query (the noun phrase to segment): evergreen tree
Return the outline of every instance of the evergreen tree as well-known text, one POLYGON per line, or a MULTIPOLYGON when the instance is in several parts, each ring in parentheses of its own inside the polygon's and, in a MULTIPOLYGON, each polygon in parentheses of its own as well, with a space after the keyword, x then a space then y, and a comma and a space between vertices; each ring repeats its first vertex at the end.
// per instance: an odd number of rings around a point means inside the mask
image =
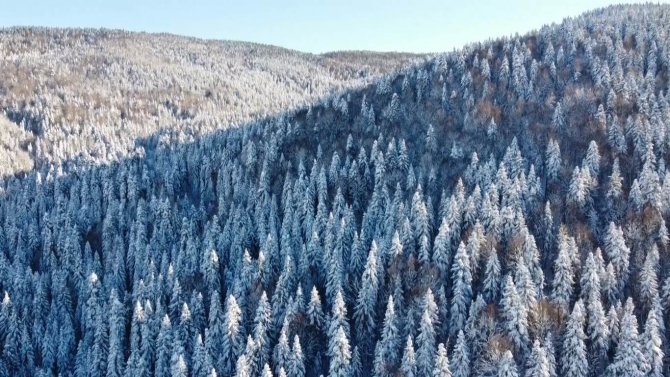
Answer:
POLYGON ((455 347, 451 359, 451 368, 453 371, 452 373, 454 377, 466 377, 470 376, 470 353, 469 349, 464 332, 461 330, 458 334, 455 347))
POLYGON ((648 313, 647 319, 645 323, 645 329, 642 335, 640 344, 644 354, 648 369, 647 374, 648 376, 657 377, 663 376, 664 367, 663 362, 665 355, 660 331, 659 330, 659 321, 657 318, 656 310, 652 309, 648 313))
POLYGON ((553 182, 560 177, 561 169, 561 159, 560 148, 558 144, 554 139, 550 139, 546 149, 545 166, 545 172, 546 178, 548 182, 553 182))
POLYGON ((631 376, 633 377, 645 375, 650 367, 642 351, 640 341, 638 334, 638 324, 634 314, 634 306, 630 297, 626 302, 623 315, 620 326, 620 332, 618 336, 618 341, 613 362, 607 367, 607 372, 612 375, 631 376))
POLYGON ((430 306, 435 304, 430 302, 432 294, 430 292, 426 294, 423 313, 419 325, 419 334, 417 340, 418 347, 417 356, 417 370, 419 375, 428 375, 433 371, 434 359, 433 360, 436 340, 436 333, 434 327, 435 318, 436 314, 430 306))
POLYGON ((279 374, 280 369, 286 370, 289 366, 292 355, 289 343, 289 324, 287 319, 285 319, 282 327, 280 333, 277 343, 274 348, 273 357, 273 363, 275 374, 279 374))
POLYGON ((497 377, 519 377, 516 364, 513 358, 511 351, 507 350, 503 355, 499 362, 497 370, 497 377))
POLYGON ((497 252, 493 248, 490 252, 486 263, 484 275, 483 292, 485 298, 487 302, 493 302, 497 300, 500 291, 501 267, 497 252))
POLYGON ((573 290, 574 279, 572 265, 573 267, 573 258, 570 247, 570 241, 568 236, 561 232, 558 250, 558 254, 554 266, 554 275, 552 293, 552 298, 563 310, 567 310, 571 301, 573 290))
POLYGON ((622 230, 612 222, 610 222, 604 241, 604 249, 614 269, 615 277, 616 277, 615 286, 616 292, 621 292, 628 279, 629 271, 629 262, 630 251, 625 242, 622 230))
POLYGON ((449 368, 449 361, 445 347, 443 343, 440 343, 437 348, 437 354, 435 358, 435 364, 432 375, 434 377, 451 377, 452 375, 449 368))
POLYGON ((395 313, 393 296, 390 296, 387 305, 382 333, 375 352, 374 370, 377 375, 388 375, 390 371, 394 370, 399 356, 400 336, 397 323, 398 321, 395 313))
MULTIPOLYGON (((258 363, 253 367, 259 370, 268 362, 270 358, 271 346, 269 334, 272 324, 272 312, 265 292, 262 292, 260 300, 256 309, 256 314, 254 320, 254 324, 253 337, 258 356, 256 361, 258 363)), ((248 357, 246 361, 251 361, 248 357)))
POLYGON ((330 363, 329 372, 329 376, 338 377, 348 377, 351 369, 351 351, 349 342, 343 328, 340 326, 337 330, 334 337, 330 340, 329 349, 330 363))
POLYGON ((584 332, 584 327, 585 315, 582 301, 578 300, 575 304, 566 324, 566 329, 563 338, 563 345, 561 355, 561 374, 570 377, 584 377, 588 375, 589 368, 588 363, 586 346, 585 342, 586 336, 584 332))
POLYGON ((502 297, 500 301, 501 313, 503 321, 503 327, 506 333, 510 338, 512 342, 517 349, 524 349, 528 343, 528 333, 527 310, 518 294, 512 278, 508 275, 505 279, 505 281, 502 293, 502 297))
POLYGON ((472 276, 469 258, 466 251, 466 248, 462 242, 458 248, 451 270, 452 280, 452 296, 450 314, 450 334, 455 335, 464 327, 467 314, 468 306, 472 299, 472 276))
POLYGON ((298 335, 295 335, 291 352, 291 357, 289 362, 289 366, 287 370, 287 377, 304 377, 306 372, 304 362, 305 364, 304 356, 298 335))
POLYGON ((550 367, 548 358, 545 349, 538 340, 535 340, 533 344, 532 350, 527 362, 526 371, 526 377, 550 377, 550 367))
POLYGON ((243 351, 245 337, 242 326, 242 312, 234 295, 229 295, 226 304, 226 309, 223 327, 224 331, 222 339, 222 357, 223 363, 221 372, 224 374, 232 374, 234 370, 234 366, 236 361, 243 351))
POLYGON ((417 376, 417 370, 415 352, 412 337, 408 335, 402 358, 401 368, 400 369, 405 377, 413 377, 417 376))
POLYGON ((364 349, 369 349, 373 343, 376 324, 375 316, 376 310, 378 287, 378 267, 377 263, 378 259, 376 242, 372 240, 372 245, 368 257, 366 265, 361 281, 361 290, 358 295, 354 312, 354 319, 357 326, 358 342, 364 345, 364 349))

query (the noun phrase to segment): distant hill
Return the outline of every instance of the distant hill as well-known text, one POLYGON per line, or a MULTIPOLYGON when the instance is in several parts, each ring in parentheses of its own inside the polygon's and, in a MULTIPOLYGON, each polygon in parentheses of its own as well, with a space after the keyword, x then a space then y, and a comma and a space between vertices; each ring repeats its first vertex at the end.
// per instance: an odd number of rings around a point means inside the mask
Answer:
MULTIPOLYGON (((9 119, 34 135, 28 154, 38 163, 67 160, 79 156, 86 160, 113 161, 133 150, 135 140, 160 131, 197 135, 249 121, 260 116, 276 114, 307 103, 335 91, 358 86, 381 74, 388 73, 419 59, 420 55, 369 52, 340 54, 313 55, 271 46, 240 42, 205 40, 162 34, 135 33, 115 30, 29 28, 0 29, 0 112, 5 112, 9 119)), ((2 146, 0 153, 18 153, 2 146)), ((2 173, 12 172, 3 165, 2 173)))

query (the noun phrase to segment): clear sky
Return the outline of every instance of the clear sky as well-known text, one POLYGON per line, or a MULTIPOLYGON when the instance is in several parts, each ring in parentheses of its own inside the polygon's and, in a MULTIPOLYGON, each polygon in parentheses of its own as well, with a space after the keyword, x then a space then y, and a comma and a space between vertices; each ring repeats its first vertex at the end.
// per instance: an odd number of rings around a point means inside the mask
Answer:
POLYGON ((356 50, 434 52, 448 51, 468 43, 516 33, 524 33, 570 16, 575 16, 587 10, 620 2, 607 0, 522 0, 501 1, 485 0, 412 0, 301 0, 249 1, 211 0, 0 0, 0 26, 16 26, 101 27, 153 32, 165 32, 214 39, 241 40, 271 44, 315 53, 338 50, 356 50))

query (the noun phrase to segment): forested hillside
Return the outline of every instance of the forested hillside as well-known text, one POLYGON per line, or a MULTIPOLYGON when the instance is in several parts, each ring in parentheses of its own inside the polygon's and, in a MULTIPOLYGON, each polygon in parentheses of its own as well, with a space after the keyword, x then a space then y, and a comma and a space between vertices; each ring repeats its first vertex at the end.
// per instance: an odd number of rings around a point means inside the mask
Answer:
POLYGON ((386 76, 365 87, 341 92, 311 105, 179 143, 168 143, 160 133, 137 141, 144 153, 102 165, 41 165, 24 176, 4 179, 0 202, 0 292, 5 291, 0 308, 0 375, 15 376, 435 376, 551 377, 556 376, 662 376, 668 374, 670 295, 667 221, 670 215, 670 97, 670 6, 644 5, 606 7, 523 36, 475 44, 386 76))
MULTIPOLYGON (((97 163, 114 161, 136 153, 135 140, 160 132, 172 141, 182 141, 217 130, 244 123, 265 115, 273 115, 313 101, 334 91, 360 86, 383 73, 388 73, 423 57, 407 54, 361 52, 350 56, 341 54, 313 55, 271 46, 229 41, 203 40, 164 34, 133 33, 115 30, 29 28, 0 29, 0 111, 31 136, 29 142, 15 145, 0 145, 0 159, 19 153, 27 154, 34 165, 80 160, 97 163)), ((0 176, 26 170, 2 164, 0 176)), ((4 127, 0 131, 0 137, 6 138, 4 127)))

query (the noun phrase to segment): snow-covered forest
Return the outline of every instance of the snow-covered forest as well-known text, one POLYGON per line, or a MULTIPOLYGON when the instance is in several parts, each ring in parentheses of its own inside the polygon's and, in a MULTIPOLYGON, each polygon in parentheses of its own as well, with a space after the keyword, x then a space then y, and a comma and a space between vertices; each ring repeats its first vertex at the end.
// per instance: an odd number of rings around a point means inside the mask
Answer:
POLYGON ((0 163, 19 153, 29 158, 27 164, 1 164, 0 176, 27 170, 34 165, 82 161, 95 163, 110 162, 143 152, 135 146, 135 140, 161 132, 170 142, 183 142, 215 130, 243 124, 259 117, 273 115, 311 102, 334 91, 361 86, 381 74, 391 72, 423 57, 418 55, 373 53, 313 55, 271 46, 243 42, 204 40, 164 34, 135 33, 116 30, 32 28, 0 29, 0 112, 30 135, 18 140, 0 129, 0 139, 15 139, 0 145, 0 163))
POLYGON ((509 377, 664 376, 669 372, 670 268, 667 221, 670 217, 670 29, 670 6, 638 5, 597 10, 523 36, 474 44, 385 76, 364 87, 345 90, 307 106, 179 142, 167 142, 160 132, 135 142, 144 152, 104 164, 42 163, 24 175, 3 179, 0 200, 0 363, 0 376, 315 376, 490 376, 509 377))

